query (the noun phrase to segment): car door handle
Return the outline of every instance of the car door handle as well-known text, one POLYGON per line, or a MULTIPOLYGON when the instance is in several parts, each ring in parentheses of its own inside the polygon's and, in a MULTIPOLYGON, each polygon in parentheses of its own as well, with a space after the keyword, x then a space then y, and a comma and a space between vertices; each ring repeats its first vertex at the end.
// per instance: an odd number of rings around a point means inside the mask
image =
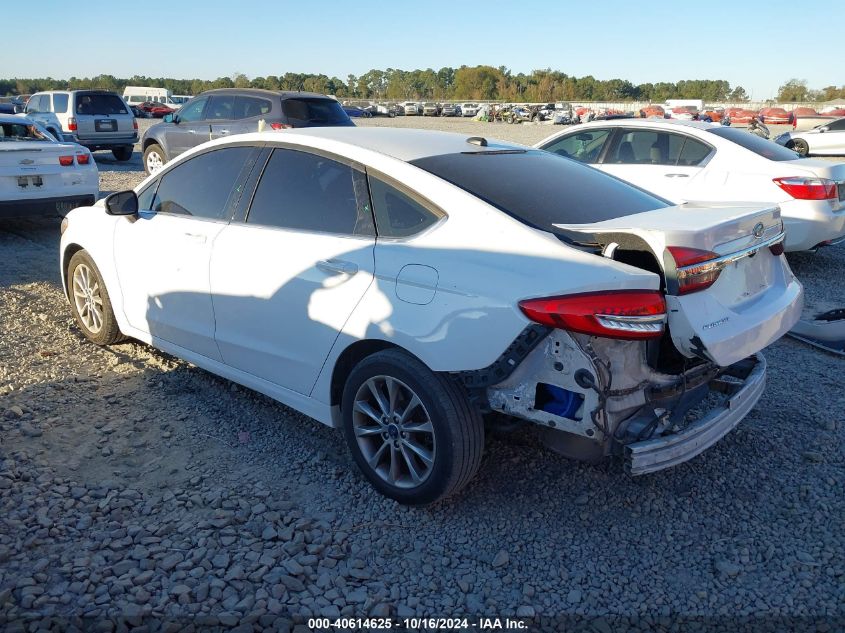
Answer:
POLYGON ((325 272, 335 274, 342 274, 353 275, 358 272, 358 266, 353 263, 337 260, 319 260, 316 265, 319 269, 325 272))
POLYGON ((680 177, 684 178, 689 177, 689 175, 684 173, 668 173, 663 175, 668 178, 676 177, 680 177))
POLYGON ((226 135, 230 133, 231 132, 227 129, 223 130, 219 130, 218 133, 222 135, 226 135))
POLYGON ((197 134, 197 131, 194 129, 187 129, 188 133, 193 134, 197 134))
POLYGON ((189 233, 187 232, 183 234, 187 238, 192 242, 196 243, 201 244, 206 242, 206 236, 202 234, 189 233))

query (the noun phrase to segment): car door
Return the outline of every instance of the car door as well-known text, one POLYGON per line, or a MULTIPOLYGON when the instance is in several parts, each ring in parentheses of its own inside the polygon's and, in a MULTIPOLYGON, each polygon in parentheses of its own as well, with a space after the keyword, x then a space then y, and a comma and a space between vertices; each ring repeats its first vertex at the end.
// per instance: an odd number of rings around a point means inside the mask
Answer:
POLYGON ((363 173, 350 164, 308 152, 276 147, 267 161, 244 221, 233 221, 215 240, 211 261, 211 287, 216 324, 216 341, 225 364, 301 394, 309 395, 325 360, 345 322, 374 278, 374 226, 363 173))
POLYGON ((685 202, 696 178, 701 174, 702 168, 712 149, 707 145, 686 135, 659 129, 621 129, 598 168, 676 203, 685 202))
POLYGON ((209 101, 209 97, 202 97, 194 100, 178 112, 166 132, 166 139, 168 159, 171 159, 204 142, 210 140, 210 126, 203 116, 209 101))
POLYGON ((272 104, 270 100, 258 97, 239 95, 234 98, 234 112, 233 121, 218 125, 212 124, 212 137, 217 138, 234 134, 241 134, 259 131, 259 121, 264 120, 268 130, 274 124, 278 125, 277 121, 268 121, 271 116, 272 104))
POLYGON ((246 176, 259 150, 253 147, 244 146, 218 149, 203 153, 165 171, 139 195, 140 210, 137 216, 117 223, 114 238, 114 255, 123 298, 123 311, 130 325, 159 339, 214 360, 221 360, 214 338, 214 317, 209 285, 209 261, 214 240, 226 225, 240 192, 239 184, 246 176))

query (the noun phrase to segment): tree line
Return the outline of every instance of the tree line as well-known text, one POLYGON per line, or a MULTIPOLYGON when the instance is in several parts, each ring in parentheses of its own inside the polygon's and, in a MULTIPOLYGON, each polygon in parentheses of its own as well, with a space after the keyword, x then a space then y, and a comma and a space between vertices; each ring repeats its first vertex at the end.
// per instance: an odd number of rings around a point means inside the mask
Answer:
MULTIPOLYGON (((647 101, 660 103, 673 98, 696 98, 708 101, 747 101, 749 97, 742 86, 731 87, 728 81, 703 79, 638 84, 622 79, 599 80, 591 76, 578 77, 550 69, 535 70, 530 73, 514 73, 504 66, 463 66, 459 68, 444 67, 438 70, 373 69, 359 76, 348 75, 345 80, 321 74, 291 73, 251 78, 239 72, 212 80, 159 78, 136 75, 127 79, 104 75, 87 78, 54 79, 49 77, 28 79, 18 78, 0 79, 0 94, 13 95, 55 89, 106 89, 121 93, 126 85, 149 86, 167 88, 174 94, 194 95, 212 88, 261 88, 273 90, 301 90, 333 95, 345 99, 408 100, 488 100, 516 102, 591 101, 647 101)), ((845 87, 829 86, 820 90, 810 90, 804 80, 792 79, 779 88, 778 101, 821 101, 845 96, 845 87)))

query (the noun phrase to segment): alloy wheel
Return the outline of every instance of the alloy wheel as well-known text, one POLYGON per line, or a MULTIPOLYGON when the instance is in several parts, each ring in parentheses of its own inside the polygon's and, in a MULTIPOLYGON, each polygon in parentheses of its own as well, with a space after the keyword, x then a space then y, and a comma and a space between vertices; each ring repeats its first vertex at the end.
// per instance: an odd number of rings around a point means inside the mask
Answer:
POLYGON ((84 264, 79 264, 74 270, 72 278, 72 289, 74 304, 81 321, 92 334, 96 334, 103 328, 103 302, 98 281, 96 277, 89 267, 84 264))
POLYGON ((352 417, 355 438, 362 454, 371 469, 383 480, 389 484, 401 488, 413 488, 422 484, 430 475, 435 462, 434 428, 427 410, 418 396, 409 386, 397 379, 389 376, 381 375, 371 377, 360 386, 355 396, 352 417))

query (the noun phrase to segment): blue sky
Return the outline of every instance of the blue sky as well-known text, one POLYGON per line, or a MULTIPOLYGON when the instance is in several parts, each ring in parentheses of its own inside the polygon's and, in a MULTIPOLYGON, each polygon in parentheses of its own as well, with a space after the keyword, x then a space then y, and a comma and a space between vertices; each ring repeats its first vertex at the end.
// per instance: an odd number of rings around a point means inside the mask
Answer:
POLYGON ((247 0, 228 2, 190 0, 131 2, 89 0, 69 6, 65 0, 38 0, 38 15, 51 17, 48 31, 5 27, 0 77, 79 77, 110 74, 120 77, 139 75, 211 79, 241 71, 250 77, 289 72, 314 72, 345 78, 375 68, 420 68, 485 64, 506 66, 515 72, 550 67, 577 76, 592 75, 599 79, 623 78, 637 83, 694 79, 727 79, 733 86, 742 85, 755 100, 774 96, 778 87, 790 78, 806 79, 810 88, 845 84, 845 30, 845 2, 834 0, 806 5, 798 0, 733 1, 707 0, 701 2, 614 0, 586 2, 468 0, 440 1, 322 0, 318 2, 247 0))

